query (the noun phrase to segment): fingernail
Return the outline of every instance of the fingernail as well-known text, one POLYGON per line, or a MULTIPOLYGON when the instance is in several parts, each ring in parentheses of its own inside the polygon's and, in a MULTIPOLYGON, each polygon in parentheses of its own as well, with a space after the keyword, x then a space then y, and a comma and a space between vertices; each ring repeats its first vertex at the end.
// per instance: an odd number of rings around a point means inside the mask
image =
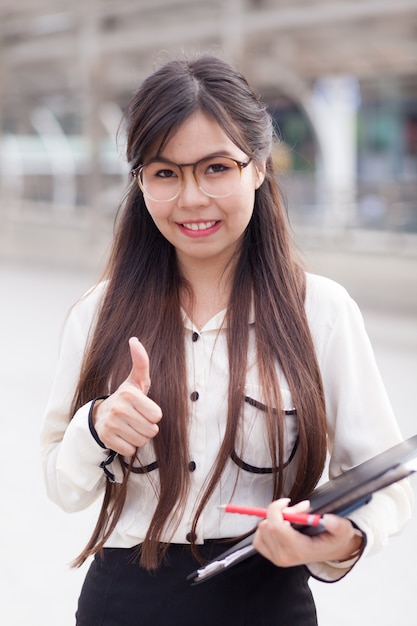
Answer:
POLYGON ((340 522, 337 516, 331 515, 324 515, 323 517, 323 521, 326 529, 330 531, 336 531, 339 526, 340 522))
POLYGON ((297 503, 297 506, 308 508, 310 507, 310 500, 306 499, 297 503))

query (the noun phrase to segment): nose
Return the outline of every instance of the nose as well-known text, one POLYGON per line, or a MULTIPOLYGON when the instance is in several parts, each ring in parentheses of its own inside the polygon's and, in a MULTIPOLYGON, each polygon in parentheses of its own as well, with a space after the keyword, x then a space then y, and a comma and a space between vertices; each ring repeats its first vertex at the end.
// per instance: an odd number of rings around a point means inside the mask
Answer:
POLYGON ((185 167, 183 170, 182 188, 178 197, 178 204, 184 208, 197 208, 203 206, 207 206, 211 199, 199 188, 197 180, 193 172, 192 167, 185 167))

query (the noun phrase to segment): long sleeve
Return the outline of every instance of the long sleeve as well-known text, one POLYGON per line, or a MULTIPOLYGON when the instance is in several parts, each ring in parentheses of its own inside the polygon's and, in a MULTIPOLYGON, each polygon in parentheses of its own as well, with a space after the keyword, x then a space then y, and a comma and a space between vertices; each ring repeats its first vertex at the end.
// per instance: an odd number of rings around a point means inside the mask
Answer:
MULTIPOLYGON (((374 355, 364 324, 362 316, 356 304, 342 287, 324 278, 310 277, 311 291, 307 305, 324 386, 328 426, 329 466, 329 477, 332 478, 396 444, 403 439, 401 434, 377 366, 374 355)), ((400 532, 411 516, 412 494, 408 481, 404 480, 374 494, 371 502, 348 516, 366 534, 367 540, 364 554, 376 554, 386 543, 389 536, 400 532)), ((345 569, 327 564, 320 564, 309 568, 316 577, 330 580, 340 578, 353 564, 347 563, 345 569)))
POLYGON ((68 512, 77 511, 85 508, 93 502, 103 490, 105 485, 105 476, 99 464, 108 456, 108 451, 100 447, 91 434, 88 424, 88 414, 90 403, 80 408, 71 420, 70 409, 73 395, 77 385, 88 335, 93 322, 97 304, 102 292, 102 286, 99 286, 79 302, 71 311, 64 327, 57 370, 45 412, 41 438, 41 446, 44 474, 48 497, 68 512))

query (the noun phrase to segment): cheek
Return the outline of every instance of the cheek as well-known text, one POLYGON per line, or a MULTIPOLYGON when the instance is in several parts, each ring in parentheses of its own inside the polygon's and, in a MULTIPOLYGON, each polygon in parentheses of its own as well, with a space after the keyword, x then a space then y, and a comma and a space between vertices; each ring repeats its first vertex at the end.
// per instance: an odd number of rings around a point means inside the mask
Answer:
POLYGON ((240 196, 239 201, 235 206, 235 214, 240 223, 246 226, 252 217, 254 206, 255 193, 253 188, 249 187, 245 190, 242 190, 242 194, 240 196))
POLYGON ((163 222, 168 219, 171 211, 170 210, 169 203, 152 203, 152 201, 145 201, 146 207, 150 216, 156 224, 163 222))

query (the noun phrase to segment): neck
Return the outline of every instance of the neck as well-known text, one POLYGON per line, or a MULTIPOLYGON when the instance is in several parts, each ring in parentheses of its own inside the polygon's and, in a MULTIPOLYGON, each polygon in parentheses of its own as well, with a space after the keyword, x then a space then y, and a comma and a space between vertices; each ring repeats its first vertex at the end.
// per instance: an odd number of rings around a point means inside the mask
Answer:
POLYGON ((188 316, 197 328, 202 328, 214 315, 228 306, 231 289, 231 276, 234 268, 233 263, 229 266, 217 264, 215 261, 202 263, 194 262, 187 265, 179 261, 181 272, 190 287, 189 291, 184 290, 182 297, 182 305, 188 316))

